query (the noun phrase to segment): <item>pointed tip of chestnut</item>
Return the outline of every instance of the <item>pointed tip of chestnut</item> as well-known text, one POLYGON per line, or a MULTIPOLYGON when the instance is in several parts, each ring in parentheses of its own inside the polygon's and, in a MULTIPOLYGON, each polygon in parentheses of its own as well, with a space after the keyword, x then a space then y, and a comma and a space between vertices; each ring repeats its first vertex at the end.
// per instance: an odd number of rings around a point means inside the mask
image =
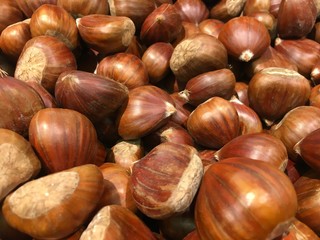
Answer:
POLYGON ((245 50, 244 50, 239 57, 239 60, 246 62, 248 62, 254 57, 254 53, 249 49, 245 50))

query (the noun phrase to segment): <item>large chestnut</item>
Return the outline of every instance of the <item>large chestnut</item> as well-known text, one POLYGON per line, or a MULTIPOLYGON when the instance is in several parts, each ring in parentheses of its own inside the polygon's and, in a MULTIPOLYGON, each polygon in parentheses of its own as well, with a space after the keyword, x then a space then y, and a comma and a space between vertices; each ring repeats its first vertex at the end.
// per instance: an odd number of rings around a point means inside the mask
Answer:
POLYGON ((45 171, 49 173, 61 171, 73 167, 89 163, 95 163, 99 148, 96 130, 90 120, 82 114, 74 110, 57 108, 46 108, 36 113, 31 120, 29 130, 29 140, 42 162, 45 171))
POLYGON ((26 234, 38 239, 61 239, 70 235, 78 230, 96 207, 103 191, 103 177, 97 166, 89 164, 88 164, 45 176, 26 183, 6 197, 2 208, 5 219, 11 226, 26 234))
POLYGON ((297 198, 295 190, 292 183, 284 173, 273 166, 267 163, 246 158, 237 157, 235 158, 229 158, 217 163, 213 164, 206 170, 197 196, 195 210, 195 221, 200 239, 205 240, 215 239, 216 240, 229 240, 233 239, 242 240, 257 240, 272 239, 284 233, 288 228, 293 220, 297 210, 297 198))

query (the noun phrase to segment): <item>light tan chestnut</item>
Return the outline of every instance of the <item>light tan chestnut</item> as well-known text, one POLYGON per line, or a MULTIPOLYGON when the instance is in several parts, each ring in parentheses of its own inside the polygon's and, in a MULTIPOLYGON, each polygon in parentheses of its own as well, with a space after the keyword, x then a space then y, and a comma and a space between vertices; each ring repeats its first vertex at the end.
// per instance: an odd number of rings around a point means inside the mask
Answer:
POLYGON ((42 177, 26 183, 6 197, 2 208, 5 219, 10 225, 22 232, 39 239, 60 239, 66 237, 76 231, 84 223, 96 206, 100 198, 103 191, 103 177, 97 166, 88 164, 73 168, 60 172, 42 177))
POLYGON ((150 230, 141 219, 140 219, 133 213, 124 207, 115 205, 109 205, 100 209, 100 211, 95 215, 91 221, 88 226, 82 234, 79 240, 104 240, 114 239, 121 240, 119 239, 142 240, 155 240, 157 239, 150 230))
POLYGON ((268 124, 280 119, 289 111, 296 107, 304 105, 307 103, 311 90, 310 82, 303 76, 296 71, 283 68, 272 67, 270 68, 266 68, 255 74, 251 79, 248 86, 248 96, 250 105, 257 114, 268 124))
POLYGON ((240 123, 238 114, 233 104, 226 100, 220 97, 212 97, 205 102, 197 106, 195 110, 191 113, 187 121, 187 128, 189 132, 198 144, 211 148, 220 148, 232 139, 236 137, 240 134, 240 123))
POLYGON ((270 45, 271 39, 268 31, 264 24, 252 17, 245 16, 241 16, 232 19, 225 23, 220 32, 218 39, 223 43, 227 50, 228 54, 232 56, 236 59, 241 61, 248 62, 261 56, 268 47, 270 45))
POLYGON ((79 42, 78 35, 78 31, 75 19, 63 8, 59 6, 51 4, 44 4, 37 8, 32 15, 30 21, 30 29, 32 37, 40 36, 43 35, 47 35, 52 36, 57 38, 63 42, 72 50, 78 46, 79 42))
POLYGON ((155 86, 150 85, 146 85, 135 88, 130 91, 128 97, 128 102, 122 106, 118 115, 118 132, 121 137, 125 140, 131 140, 139 138, 144 136, 159 128, 165 124, 176 111, 173 100, 169 94, 160 88, 155 86))
POLYGON ((287 151, 285 146, 281 140, 271 135, 266 133, 261 132, 259 133, 253 133, 249 134, 241 135, 233 139, 226 144, 215 153, 215 157, 220 161, 232 157, 244 157, 256 160, 260 160, 268 163, 274 166, 283 172, 286 168, 288 160, 288 156, 287 151))
POLYGON ((172 55, 170 61, 170 67, 179 82, 186 83, 190 79, 202 73, 219 69, 226 68, 228 59, 227 52, 223 44, 216 38, 212 36, 202 33, 196 34, 184 39, 175 47, 172 55))
POLYGON ((76 60, 74 55, 72 52, 63 42, 56 38, 51 36, 38 36, 30 39, 25 45, 19 58, 17 62, 16 67, 14 74, 15 78, 24 81, 28 81, 31 79, 38 81, 41 85, 51 93, 55 92, 54 91, 55 85, 58 78, 61 73, 67 70, 75 70, 77 66, 76 60))
POLYGON ((11 191, 18 186, 34 177, 39 173, 41 166, 40 162, 33 149, 31 145, 25 138, 13 131, 6 129, 0 128, 0 177, 0 201, 11 191))
POLYGON ((90 14, 76 20, 77 26, 81 37, 88 46, 93 49, 101 53, 106 54, 110 54, 125 51, 130 45, 136 30, 135 26, 133 22, 130 18, 123 16, 112 16, 100 14, 90 14))
POLYGON ((148 216, 154 219, 164 219, 179 213, 185 212, 189 207, 198 189, 203 173, 203 165, 196 149, 188 145, 172 143, 167 142, 160 144, 151 150, 148 154, 133 165, 132 172, 133 196, 139 210, 148 216))

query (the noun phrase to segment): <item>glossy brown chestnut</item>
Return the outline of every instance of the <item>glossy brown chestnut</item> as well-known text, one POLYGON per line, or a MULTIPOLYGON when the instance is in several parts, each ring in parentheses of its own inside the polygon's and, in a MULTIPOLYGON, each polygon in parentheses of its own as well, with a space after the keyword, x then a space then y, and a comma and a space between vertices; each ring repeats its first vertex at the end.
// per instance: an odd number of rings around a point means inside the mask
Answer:
POLYGON ((196 107, 196 108, 190 115, 187 121, 187 128, 192 137, 194 138, 197 143, 206 147, 217 149, 221 147, 232 139, 236 137, 240 134, 240 124, 239 117, 235 108, 232 103, 220 97, 212 97, 210 99, 196 107))
POLYGON ((238 1, 230 0, 219 0, 218 3, 213 6, 210 10, 210 18, 215 19, 217 19, 225 22, 235 17, 238 17, 241 13, 245 5, 246 1, 247 0, 236 0, 238 1))
POLYGON ((294 151, 299 154, 306 163, 315 171, 319 173, 320 171, 320 153, 319 148, 320 150, 320 128, 311 132, 299 141, 294 147, 294 151))
POLYGON ((90 1, 80 0, 70 0, 66 1, 62 0, 57 0, 57 5, 64 8, 67 11, 75 18, 82 17, 86 15, 95 14, 105 14, 105 15, 109 14, 109 7, 108 0, 96 0, 90 1))
POLYGON ((40 7, 41 5, 48 4, 55 5, 57 4, 57 0, 43 0, 39 1, 29 0, 16 0, 17 4, 26 17, 31 18, 32 15, 34 11, 40 7))
POLYGON ((286 168, 288 160, 288 156, 287 151, 285 146, 281 140, 269 134, 261 132, 262 133, 253 133, 249 134, 241 135, 233 139, 226 144, 215 153, 215 157, 220 161, 232 157, 244 157, 256 160, 260 160, 268 163, 274 166, 283 172, 286 168))
POLYGON ((220 32, 218 39, 223 43, 227 50, 228 54, 241 61, 248 62, 261 56, 268 47, 271 41, 269 33, 267 29, 264 24, 252 17, 244 16, 236 17, 232 19, 225 23, 220 32))
POLYGON ((319 175, 312 171, 306 173, 297 180, 294 185, 298 200, 298 209, 296 217, 298 220, 305 224, 310 228, 318 235, 320 234, 319 214, 320 204, 319 205, 320 190, 319 192, 320 186, 320 179, 319 175))
POLYGON ((39 173, 41 166, 40 162, 33 149, 30 143, 23 137, 19 134, 8 129, 0 128, 0 166, 1 164, 0 173, 1 177, 0 184, 0 201, 2 201, 6 196, 8 194, 18 186, 22 184, 35 177, 39 173))
POLYGON ((58 102, 61 107, 75 110, 83 114, 87 117, 94 123, 101 121, 106 117, 110 116, 116 112, 127 99, 129 90, 125 85, 110 78, 95 74, 76 70, 62 72, 57 80, 55 88, 55 96, 58 102))
POLYGON ((23 21, 22 21, 15 23, 8 26, 1 32, 0 39, 1 45, 0 47, 2 51, 9 59, 15 63, 19 57, 26 42, 32 38, 31 34, 29 24, 23 21))
POLYGON ((198 189, 203 173, 203 168, 201 160, 195 148, 189 145, 170 143, 168 142, 160 144, 151 150, 148 154, 133 165, 131 178, 133 185, 133 196, 139 210, 152 219, 164 219, 186 211, 189 207, 198 189))
POLYGON ((243 13, 245 16, 253 13, 260 12, 269 12, 271 5, 271 0, 247 0, 245 3, 244 10, 243 8, 243 13))
POLYGON ((140 138, 146 135, 163 126, 167 122, 168 122, 172 114, 174 114, 176 110, 172 99, 169 94, 160 88, 155 86, 149 85, 141 86, 131 90, 129 93, 128 102, 122 106, 118 116, 118 132, 121 137, 125 140, 131 140, 140 138))
POLYGON ((320 61, 320 43, 317 42, 310 39, 305 38, 301 39, 283 39, 277 38, 275 41, 275 49, 279 52, 283 54, 287 59, 297 66, 299 73, 303 75, 307 78, 309 78, 313 68, 316 64, 316 63, 320 61))
POLYGON ((35 90, 25 83, 19 80, 9 76, 5 76, 0 78, 0 116, 1 114, 0 123, 0 128, 3 128, 11 130, 25 137, 29 136, 28 135, 28 128, 31 120, 34 115, 40 110, 44 108, 44 104, 40 97, 35 90))
POLYGON ((268 124, 280 119, 289 111, 299 106, 305 105, 307 102, 311 91, 311 87, 309 82, 306 78, 295 71, 283 68, 272 67, 270 68, 266 68, 256 73, 251 79, 248 85, 248 94, 250 105, 255 112, 268 124))
POLYGON ((191 23, 198 24, 209 17, 209 11, 207 7, 203 1, 199 0, 179 0, 175 1, 174 6, 180 14, 182 21, 186 21, 191 23))
POLYGON ((150 83, 155 83, 160 81, 166 77, 169 74, 170 70, 170 59, 172 55, 174 49, 172 45, 169 43, 161 42, 157 42, 148 47, 144 52, 141 59, 145 66, 147 70, 149 78, 150 83))
POLYGON ((140 34, 140 38, 143 43, 147 45, 150 45, 157 42, 167 42, 169 43, 174 41, 178 36, 182 30, 182 21, 180 16, 173 4, 164 3, 163 4, 151 12, 147 17, 143 23, 141 27, 140 34))
POLYGON ((37 239, 61 239, 68 236, 78 230, 96 207, 103 190, 103 176, 96 165, 87 164, 60 172, 48 175, 26 183, 6 197, 2 208, 5 219, 12 227, 37 239))
POLYGON ((312 87, 309 99, 309 105, 312 106, 320 108, 320 85, 315 85, 317 86, 312 87))
POLYGON ((219 70, 211 71, 200 74, 192 78, 188 81, 184 90, 180 94, 184 96, 192 106, 197 106, 210 98, 216 96, 229 100, 234 93, 236 80, 235 76, 231 70, 225 68, 219 70))
POLYGON ((30 22, 30 29, 32 37, 40 36, 43 35, 47 35, 55 37, 62 41, 64 43, 72 50, 78 46, 78 31, 75 19, 63 8, 59 6, 51 4, 44 4, 37 8, 34 12, 31 17, 30 22))
POLYGON ((299 38, 305 37, 308 33, 310 33, 316 21, 317 15, 317 9, 314 0, 292 0, 290 1, 281 1, 278 12, 277 19, 277 31, 280 38, 288 39, 299 38))
POLYGON ((119 239, 142 240, 156 240, 156 238, 151 231, 140 218, 129 210, 124 207, 116 205, 107 205, 100 209, 93 218, 85 230, 82 234, 80 238, 81 240, 100 239, 119 239))
POLYGON ((192 78, 202 73, 219 69, 226 68, 228 59, 227 52, 223 44, 216 38, 207 34, 201 33, 184 39, 175 47, 172 55, 170 61, 170 67, 179 82, 185 83, 192 78))
POLYGON ((19 58, 17 62, 16 67, 14 74, 15 78, 24 81, 35 80, 39 82, 45 89, 52 93, 54 92, 55 85, 58 78, 61 73, 67 70, 74 70, 77 66, 75 57, 70 49, 61 41, 54 37, 50 36, 38 36, 30 39, 25 45, 19 58))
POLYGON ((136 29, 140 29, 142 24, 147 16, 154 10, 157 6, 154 0, 108 0, 110 11, 110 15, 113 16, 125 16, 129 18, 133 21, 136 28, 136 29))
POLYGON ((52 108, 46 108, 36 113, 30 122, 29 131, 29 140, 42 162, 44 170, 48 173, 57 172, 73 167, 94 162, 96 158, 99 148, 96 130, 90 120, 80 113, 70 109, 52 108))
POLYGON ((294 161, 296 160, 298 155, 294 150, 294 146, 302 139, 312 132, 320 127, 320 109, 316 107, 310 106, 301 106, 293 109, 288 112, 277 125, 272 126, 271 130, 271 134, 279 138, 284 144, 286 146, 289 158, 294 161))
POLYGON ((211 165, 207 170, 204 175, 196 201, 195 212, 195 221, 200 239, 238 240, 251 239, 272 239, 280 235, 286 231, 293 220, 297 210, 297 197, 293 185, 285 174, 273 166, 267 163, 246 158, 239 158, 229 158, 211 165))
POLYGON ((129 90, 137 87, 145 85, 149 83, 148 71, 143 61, 135 55, 127 53, 119 53, 107 56, 101 60, 97 68, 96 73, 99 75, 110 78, 125 85, 129 90))
POLYGON ((135 26, 133 22, 130 18, 123 16, 112 16, 100 14, 90 14, 76 20, 77 26, 81 37, 86 44, 91 48, 103 54, 111 54, 125 51, 128 47, 132 40, 136 30, 135 26))

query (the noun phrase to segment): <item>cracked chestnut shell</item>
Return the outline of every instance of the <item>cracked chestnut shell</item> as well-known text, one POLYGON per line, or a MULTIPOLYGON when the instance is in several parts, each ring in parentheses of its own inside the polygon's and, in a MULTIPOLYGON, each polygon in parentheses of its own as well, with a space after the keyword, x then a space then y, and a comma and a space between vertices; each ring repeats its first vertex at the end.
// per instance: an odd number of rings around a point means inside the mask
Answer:
POLYGON ((261 56, 271 43, 270 35, 267 29, 264 24, 252 17, 243 16, 233 18, 224 24, 219 34, 218 39, 223 43, 227 50, 228 54, 232 56, 236 59, 240 61, 248 62, 261 56))

